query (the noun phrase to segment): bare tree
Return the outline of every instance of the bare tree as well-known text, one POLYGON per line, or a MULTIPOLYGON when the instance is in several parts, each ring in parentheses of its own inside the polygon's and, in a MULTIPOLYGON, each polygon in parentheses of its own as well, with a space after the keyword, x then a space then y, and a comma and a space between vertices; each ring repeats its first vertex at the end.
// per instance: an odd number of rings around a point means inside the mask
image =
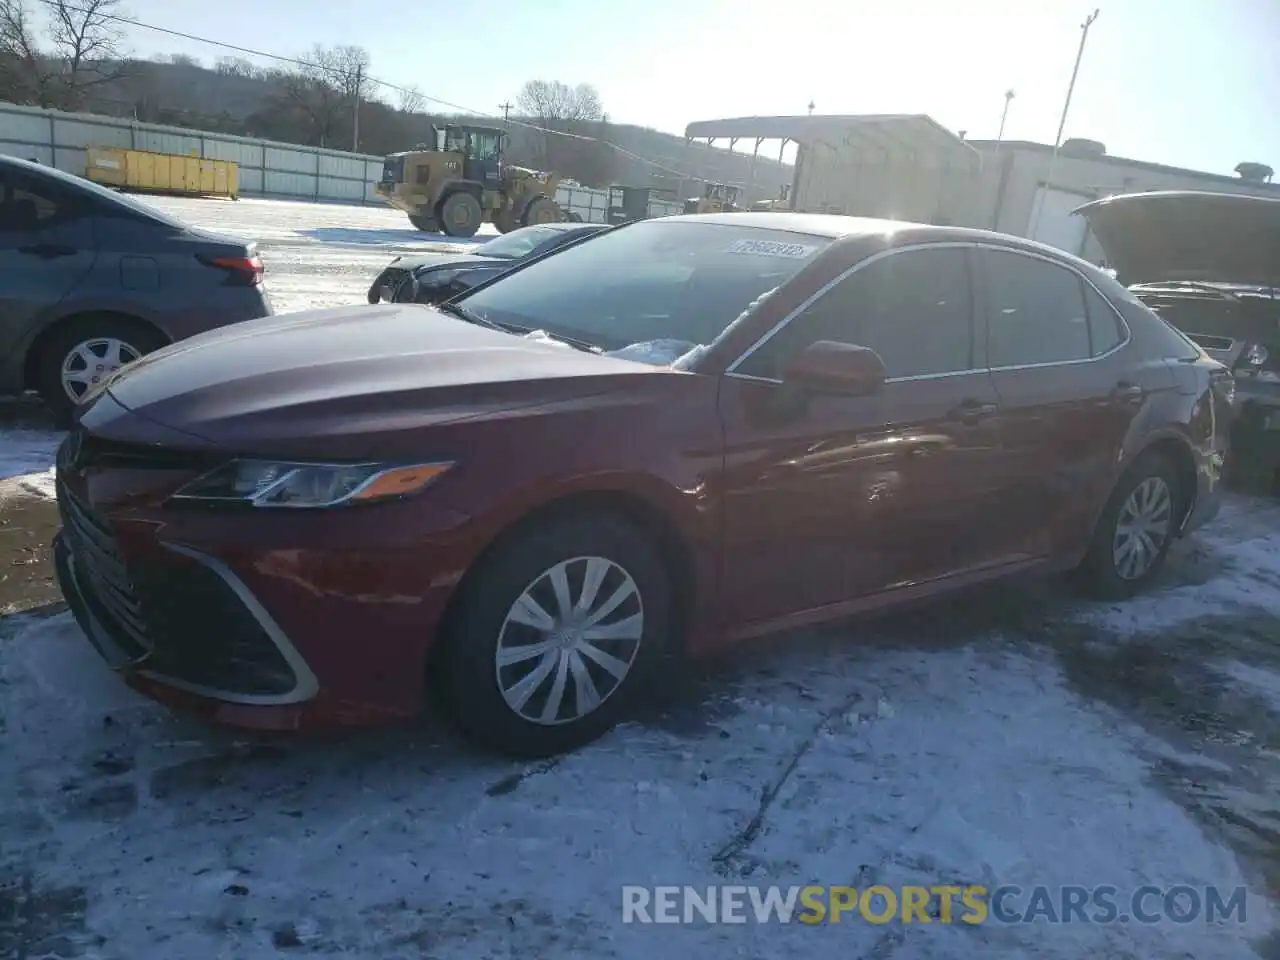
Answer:
POLYGON ((215 64, 215 69, 220 75, 249 78, 261 77, 265 72, 249 60, 243 58, 226 56, 219 58, 215 64))
POLYGON ((425 97, 416 86, 398 89, 398 104, 400 112, 409 113, 421 113, 426 103, 425 97))
POLYGON ((584 182, 605 182, 612 159, 607 148, 596 140, 600 132, 605 129, 605 115, 600 95, 594 86, 583 83, 572 87, 562 82, 537 79, 526 82, 517 97, 517 108, 523 115, 536 123, 544 132, 537 134, 539 165, 545 169, 554 169, 577 176, 584 182))
POLYGON ((9 101, 19 103, 33 103, 42 107, 54 106, 53 74, 46 57, 41 53, 31 21, 30 13, 24 0, 0 0, 0 96, 9 101))
POLYGON ((64 109, 79 109, 91 88, 117 80, 126 73, 121 46, 123 35, 119 25, 123 17, 122 0, 81 0, 73 4, 65 0, 49 0, 50 34, 54 57, 60 66, 64 109))
POLYGON ((47 49, 42 46, 33 25, 27 0, 0 0, 0 77, 6 95, 18 101, 73 110, 82 107, 91 89, 120 78, 125 72, 121 48, 122 0, 42 0, 48 8, 47 49))
POLYGON ((371 58, 367 51, 357 46, 342 46, 327 48, 317 45, 296 71, 277 74, 286 102, 306 117, 311 130, 312 142, 319 146, 331 146, 349 139, 342 135, 352 126, 353 114, 362 95, 371 58))

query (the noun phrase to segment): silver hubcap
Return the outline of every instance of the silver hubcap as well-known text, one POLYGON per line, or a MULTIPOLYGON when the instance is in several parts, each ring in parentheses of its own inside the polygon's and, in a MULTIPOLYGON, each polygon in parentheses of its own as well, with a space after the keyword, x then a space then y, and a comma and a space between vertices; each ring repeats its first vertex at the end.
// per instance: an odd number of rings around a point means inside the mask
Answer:
POLYGON ((499 637, 495 660, 497 682, 507 706, 524 719, 544 726, 573 722, 593 712, 621 687, 637 656, 643 635, 644 613, 639 590, 629 573, 619 565, 602 557, 578 557, 560 562, 542 573, 522 592, 508 612, 499 637))
POLYGON ((1149 571, 1169 538, 1172 519, 1172 497, 1168 485, 1159 477, 1149 477, 1135 488, 1119 512, 1113 543, 1113 559, 1118 575, 1125 580, 1136 580, 1149 571))
POLYGON ((63 360, 61 379, 65 392, 74 401, 79 401, 87 391, 124 365, 140 358, 140 352, 130 344, 115 338, 97 338, 82 342, 71 350, 63 360))

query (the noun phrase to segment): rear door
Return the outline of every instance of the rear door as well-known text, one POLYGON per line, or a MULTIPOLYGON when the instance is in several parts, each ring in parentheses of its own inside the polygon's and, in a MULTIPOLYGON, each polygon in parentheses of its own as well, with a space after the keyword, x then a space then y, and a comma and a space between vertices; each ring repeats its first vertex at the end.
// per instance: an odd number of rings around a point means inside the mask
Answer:
POLYGON ((985 534, 999 509, 989 477, 1000 447, 994 421, 996 395, 974 336, 968 251, 961 246, 937 246, 896 251, 872 261, 840 281, 730 368, 720 395, 726 437, 724 582, 728 607, 742 620, 760 620, 873 594, 892 587, 939 577, 990 561, 990 543, 985 534), (851 343, 874 348, 885 363, 890 379, 877 394, 861 397, 814 393, 798 405, 779 377, 788 360, 817 339, 851 343))
POLYGON ((95 257, 91 212, 85 199, 64 185, 27 174, 22 170, 0 166, 0 360, 9 379, 20 373, 22 350, 33 334, 92 267, 95 257))
POLYGON ((1072 552, 1086 543, 1095 512, 1108 493, 1126 433, 1152 393, 1170 387, 1168 370, 1159 359, 1145 361, 1131 348, 1128 330, 1119 314, 1080 272, 1059 261, 1011 248, 979 247, 975 252, 978 258, 978 302, 987 327, 987 355, 1001 410, 1000 429, 1005 462, 1004 521, 1017 551, 1039 556, 1072 552))

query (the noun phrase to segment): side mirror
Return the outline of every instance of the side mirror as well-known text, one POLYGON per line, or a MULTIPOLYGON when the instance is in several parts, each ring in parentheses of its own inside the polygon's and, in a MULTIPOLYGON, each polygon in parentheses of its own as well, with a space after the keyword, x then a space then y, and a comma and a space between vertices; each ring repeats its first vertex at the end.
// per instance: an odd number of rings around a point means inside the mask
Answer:
POLYGON ((817 341, 790 360, 785 366, 782 376, 784 384, 799 386, 814 391, 858 396, 871 394, 880 389, 886 379, 886 371, 882 360, 874 350, 866 347, 831 341, 817 341))

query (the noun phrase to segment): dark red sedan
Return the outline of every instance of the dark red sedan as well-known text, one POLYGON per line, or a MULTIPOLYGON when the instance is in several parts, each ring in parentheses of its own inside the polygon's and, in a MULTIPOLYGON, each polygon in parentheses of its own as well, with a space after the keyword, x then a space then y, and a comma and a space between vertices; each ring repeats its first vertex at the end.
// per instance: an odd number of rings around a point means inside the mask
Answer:
POLYGON ((60 452, 58 567, 63 590, 89 639, 138 688, 232 724, 283 730, 314 722, 352 724, 409 716, 437 697, 465 731, 503 752, 549 754, 586 742, 614 724, 668 655, 698 654, 752 635, 907 601, 1022 571, 1071 570, 1100 597, 1123 598, 1153 579, 1172 541, 1217 510, 1231 375, 1095 267, 1047 247, 987 232, 827 216, 740 213, 655 219, 623 227, 515 270, 440 308, 409 304, 327 310, 253 321, 182 342, 124 368, 88 404, 60 452))

